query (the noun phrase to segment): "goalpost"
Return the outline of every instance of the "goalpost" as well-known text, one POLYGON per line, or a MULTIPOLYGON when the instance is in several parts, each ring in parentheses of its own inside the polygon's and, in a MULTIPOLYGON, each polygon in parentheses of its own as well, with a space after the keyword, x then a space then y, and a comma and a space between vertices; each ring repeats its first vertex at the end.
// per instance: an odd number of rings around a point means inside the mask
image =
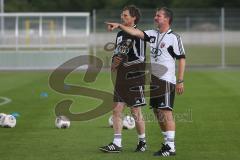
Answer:
MULTIPOLYGON (((26 38, 25 42, 26 45, 30 45, 30 41, 31 37, 35 32, 31 27, 33 25, 38 25, 39 23, 39 21, 37 20, 32 20, 28 19, 23 23, 25 23, 24 27, 26 32, 26 38)), ((50 44, 52 44, 56 43, 55 35, 56 29, 56 24, 54 20, 45 20, 41 22, 43 26, 47 25, 47 31, 48 29, 50 33, 49 36, 49 40, 50 44)), ((40 35, 42 35, 41 33, 40 35)))
POLYGON ((0 40, 0 69, 53 69, 55 68, 67 60, 76 56, 84 54, 89 54, 89 50, 90 20, 90 13, 86 12, 80 13, 6 13, 0 14, 0 18, 4 18, 4 29, 1 35, 0 40))
POLYGON ((49 45, 49 43, 46 43, 47 45, 31 42, 31 37, 38 38, 39 41, 43 37, 53 37, 65 39, 63 38, 68 37, 85 37, 89 36, 90 32, 90 13, 86 12, 81 13, 6 13, 0 14, 0 17, 4 19, 5 23, 4 24, 4 30, 1 39, 14 38, 16 40, 11 42, 5 43, 0 43, 0 48, 7 48, 11 49, 12 48, 17 49, 26 48, 30 48, 47 47, 45 46, 60 48, 64 47, 68 48, 75 47, 79 47, 79 45, 73 45, 74 41, 70 43, 66 43, 60 44, 61 41, 58 42, 58 45, 49 45), (29 43, 25 44, 21 40, 22 37, 26 41, 29 43), (16 38, 20 37, 20 39, 16 38), (8 27, 11 26, 11 28, 8 27))

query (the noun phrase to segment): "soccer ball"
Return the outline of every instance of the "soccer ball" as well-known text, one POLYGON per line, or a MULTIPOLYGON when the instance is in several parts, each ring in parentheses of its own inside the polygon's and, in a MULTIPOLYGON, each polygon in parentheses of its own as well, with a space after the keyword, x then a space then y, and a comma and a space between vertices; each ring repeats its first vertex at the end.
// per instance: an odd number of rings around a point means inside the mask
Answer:
POLYGON ((131 116, 125 116, 123 119, 123 128, 126 129, 133 129, 135 126, 135 121, 133 117, 131 116))
MULTIPOLYGON (((123 119, 123 128, 126 129, 133 129, 135 126, 135 121, 133 117, 131 116, 125 116, 123 119)), ((111 115, 108 120, 108 123, 110 127, 113 127, 113 116, 111 115)))
POLYGON ((113 116, 111 115, 108 120, 109 126, 112 127, 113 127, 113 116))
POLYGON ((55 121, 55 126, 60 129, 63 128, 65 129, 70 127, 70 120, 65 116, 58 116, 55 121))
POLYGON ((10 115, 5 115, 5 117, 1 120, 1 124, 3 127, 10 128, 14 128, 16 125, 16 118, 14 116, 10 115))
POLYGON ((6 114, 4 113, 0 113, 0 125, 1 127, 4 120, 5 120, 6 114))

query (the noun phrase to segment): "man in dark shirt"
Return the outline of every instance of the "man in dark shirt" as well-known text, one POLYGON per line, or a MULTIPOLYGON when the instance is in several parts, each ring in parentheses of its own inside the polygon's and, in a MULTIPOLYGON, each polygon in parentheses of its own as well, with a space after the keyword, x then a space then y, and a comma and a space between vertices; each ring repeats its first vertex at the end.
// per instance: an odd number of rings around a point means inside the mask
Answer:
MULTIPOLYGON (((143 152, 146 150, 145 129, 145 125, 142 114, 141 110, 141 106, 145 106, 145 100, 143 92, 143 83, 136 82, 131 88, 127 85, 129 79, 133 79, 137 77, 142 76, 137 64, 145 64, 145 50, 146 46, 144 41, 123 31, 119 31, 117 35, 116 40, 116 46, 113 55, 111 68, 113 72, 117 74, 114 91, 113 106, 113 121, 114 137, 113 142, 108 145, 99 148, 101 151, 106 152, 117 153, 121 151, 122 146, 121 142, 122 138, 122 114, 126 104, 131 109, 131 113, 135 119, 138 136, 138 143, 135 152, 143 152), (130 67, 133 66, 133 71, 125 74, 126 68, 130 67)), ((140 10, 133 5, 124 7, 121 15, 122 23, 123 25, 136 28, 140 17, 140 10)))

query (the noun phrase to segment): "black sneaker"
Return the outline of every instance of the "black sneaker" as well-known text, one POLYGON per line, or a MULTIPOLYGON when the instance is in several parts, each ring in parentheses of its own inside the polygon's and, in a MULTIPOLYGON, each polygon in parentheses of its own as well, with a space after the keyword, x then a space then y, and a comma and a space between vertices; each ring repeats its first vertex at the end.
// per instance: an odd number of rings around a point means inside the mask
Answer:
POLYGON ((154 153, 154 156, 175 156, 176 154, 175 150, 174 152, 170 151, 171 149, 171 148, 168 144, 164 145, 166 144, 162 144, 162 147, 159 151, 154 153))
POLYGON ((139 142, 135 151, 136 152, 145 152, 147 147, 146 142, 140 141, 139 142))
POLYGON ((117 153, 121 152, 121 147, 119 147, 115 144, 114 143, 110 143, 109 145, 101 147, 99 149, 104 152, 113 153, 117 153))

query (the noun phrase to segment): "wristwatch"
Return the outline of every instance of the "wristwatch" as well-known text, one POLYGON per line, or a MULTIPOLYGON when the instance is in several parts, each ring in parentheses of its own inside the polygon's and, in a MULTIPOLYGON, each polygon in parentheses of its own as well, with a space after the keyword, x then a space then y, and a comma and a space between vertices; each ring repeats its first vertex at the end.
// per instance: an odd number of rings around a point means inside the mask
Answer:
POLYGON ((177 80, 177 84, 183 83, 185 81, 183 80, 179 80, 181 79, 177 80))

